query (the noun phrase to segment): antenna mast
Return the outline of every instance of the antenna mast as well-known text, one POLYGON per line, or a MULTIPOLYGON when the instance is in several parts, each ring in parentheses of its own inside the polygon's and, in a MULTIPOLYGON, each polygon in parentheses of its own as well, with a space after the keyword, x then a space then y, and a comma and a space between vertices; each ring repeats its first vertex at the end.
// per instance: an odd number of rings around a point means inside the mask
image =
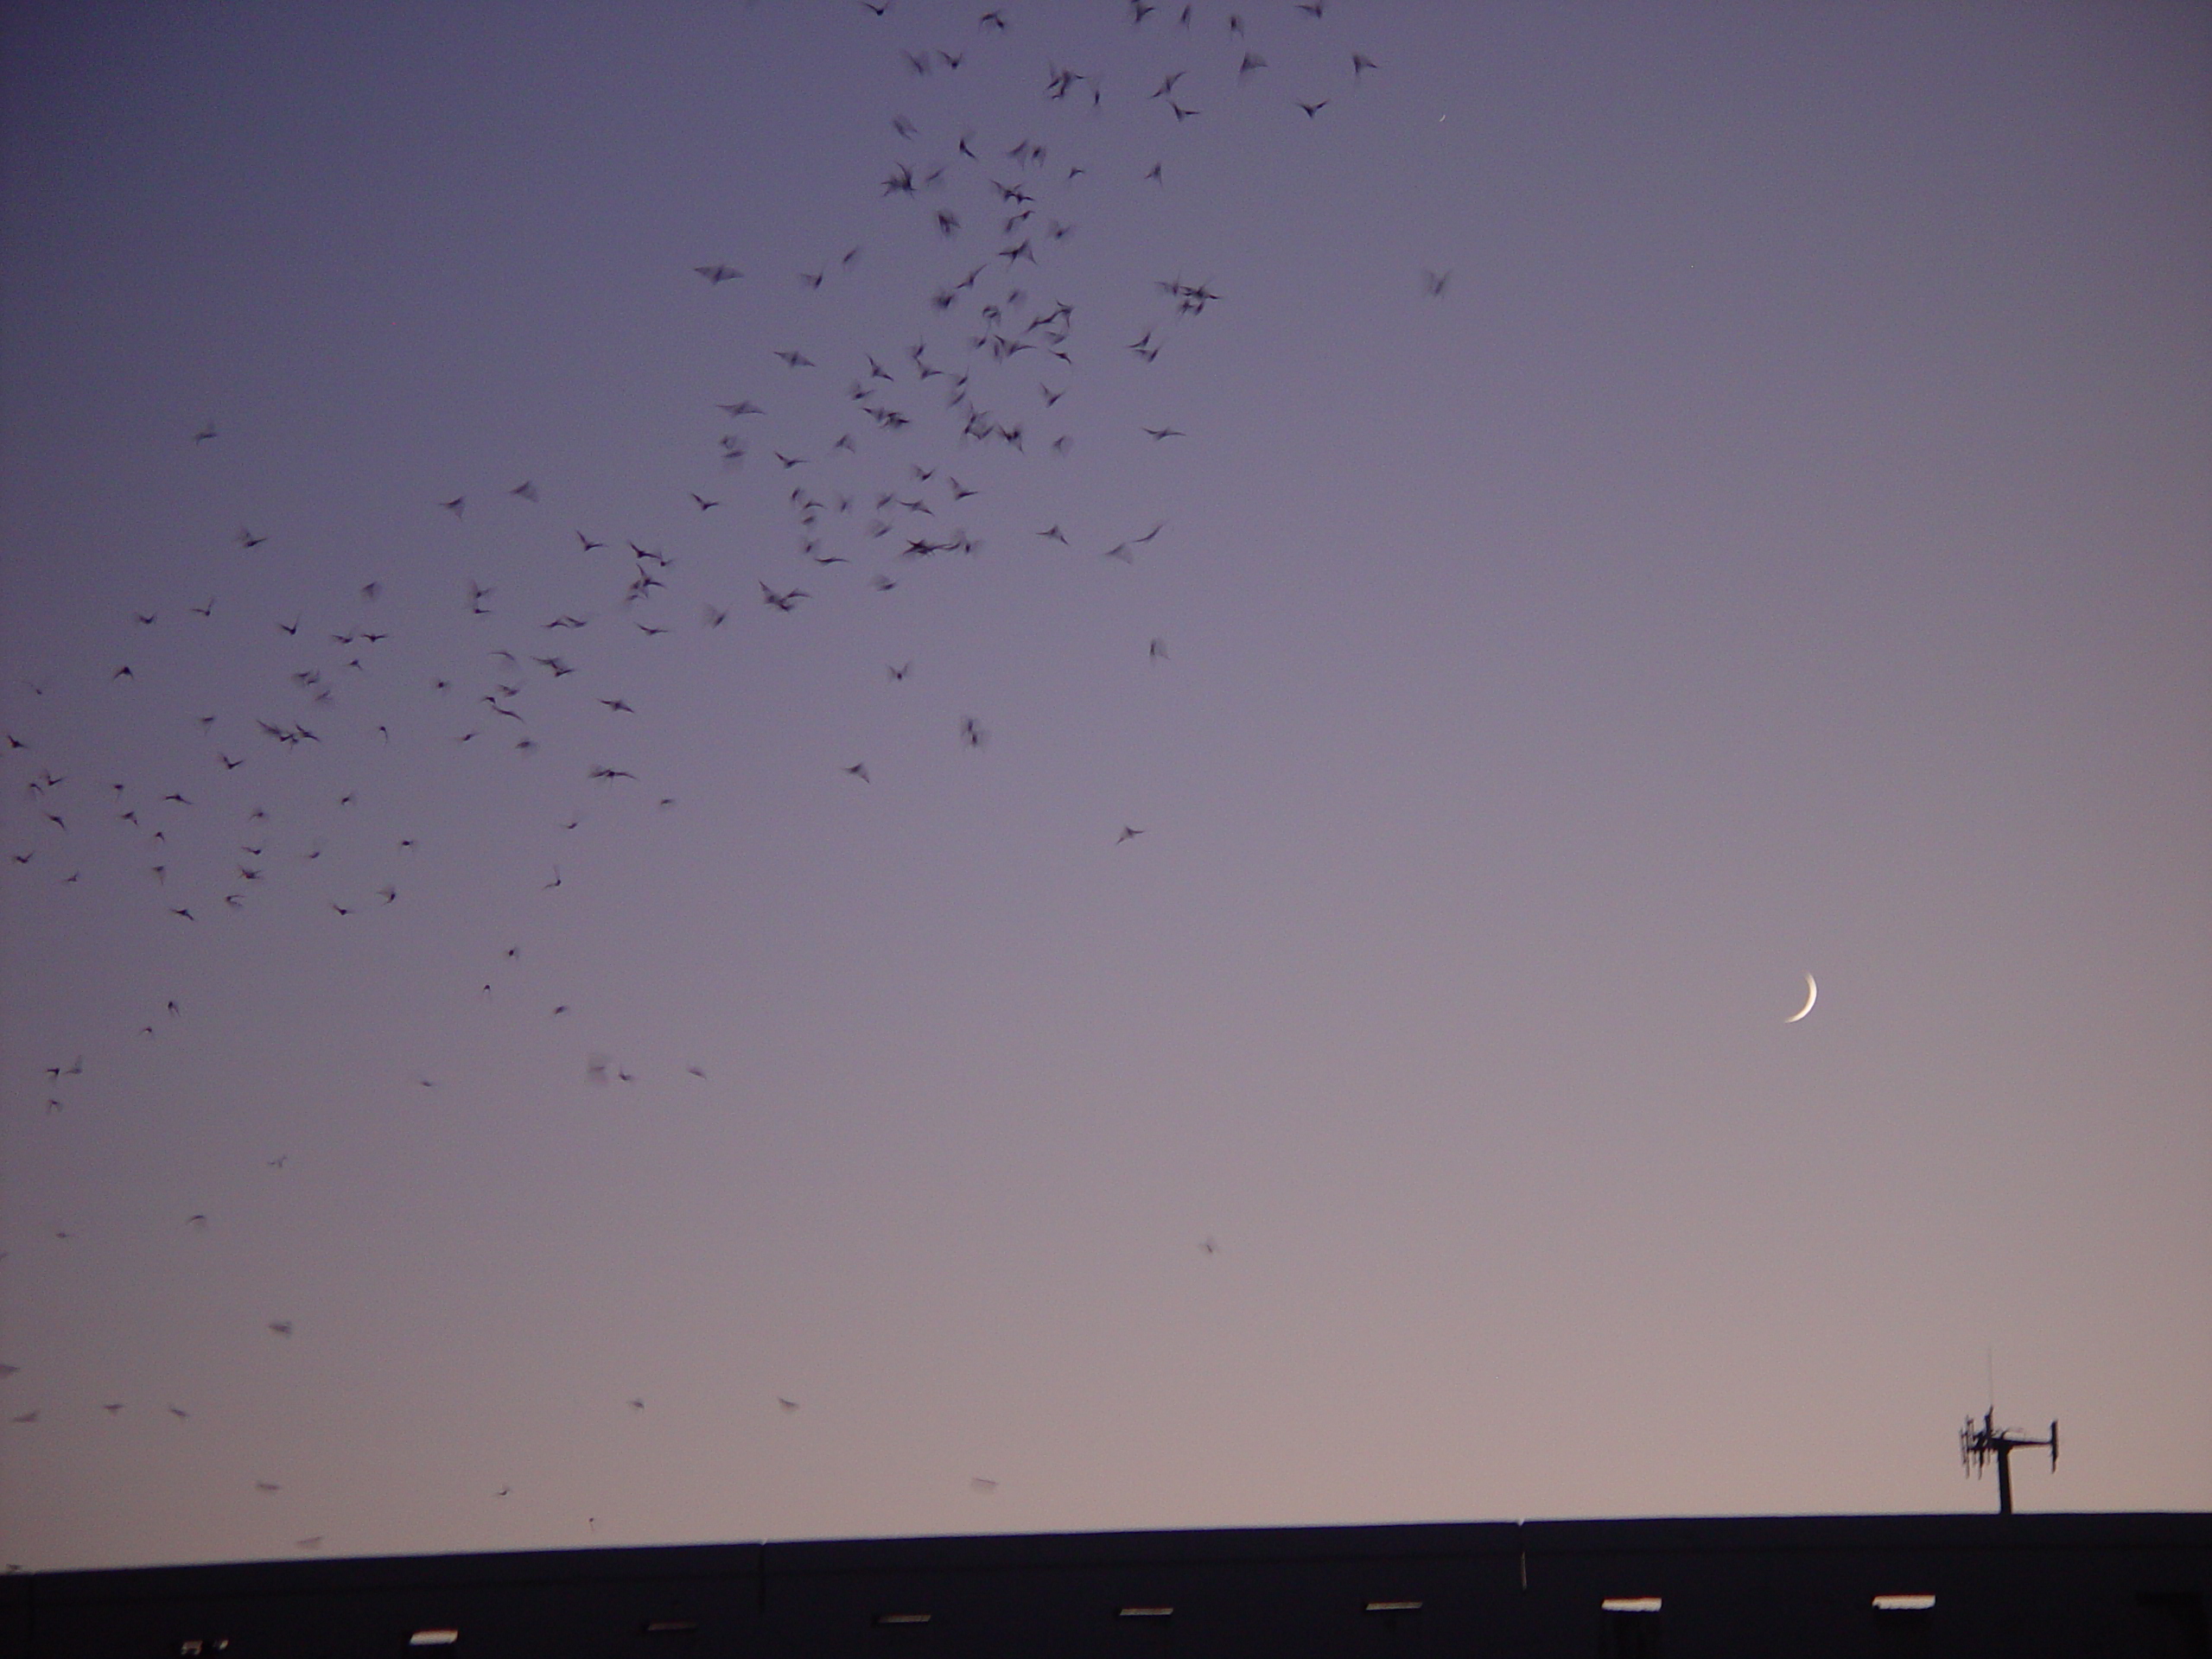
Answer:
POLYGON ((2009 1464, 2010 1454, 2018 1448, 2049 1446, 2051 1467, 2055 1470, 2058 1454, 2058 1424, 2052 1421, 2047 1439, 2031 1439, 2024 1431, 1995 1426, 1993 1403, 1978 1427, 1969 1415, 1959 1433, 1961 1464, 1979 1476, 1993 1458, 1998 1466, 2000 1516, 2013 1514, 2012 1486, 2009 1464))

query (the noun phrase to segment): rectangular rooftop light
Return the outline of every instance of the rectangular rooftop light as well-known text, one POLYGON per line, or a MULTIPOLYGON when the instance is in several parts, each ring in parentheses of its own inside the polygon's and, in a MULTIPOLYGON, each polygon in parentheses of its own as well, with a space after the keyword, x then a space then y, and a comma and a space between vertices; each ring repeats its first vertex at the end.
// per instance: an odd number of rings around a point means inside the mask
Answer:
POLYGON ((1662 1599, 1658 1596, 1608 1597, 1601 1602, 1602 1611, 1610 1613, 1633 1614, 1657 1614, 1662 1611, 1662 1599))
POLYGON ((684 1619, 658 1619, 647 1622, 644 1627, 644 1633, 655 1634, 695 1632, 700 1628, 697 1621, 684 1619))
POLYGON ((1363 1611, 1370 1613, 1391 1613, 1417 1611, 1424 1605, 1421 1600, 1371 1600, 1365 1603, 1363 1611))
POLYGON ((879 1625, 905 1625, 925 1624, 931 1621, 931 1613, 923 1611, 919 1612, 893 1612, 880 1613, 875 1616, 874 1623, 879 1625))
POLYGON ((409 1646, 417 1648, 448 1646, 457 1643, 460 1633, 456 1628, 429 1628, 415 1630, 409 1637, 409 1646))
POLYGON ((1878 1612, 1907 1611, 1921 1611, 1933 1610, 1936 1599, 1933 1593, 1883 1593, 1872 1597, 1872 1608, 1878 1612))
POLYGON ((1173 1614, 1175 1609, 1171 1605, 1128 1605, 1119 1609, 1118 1617, 1125 1618, 1167 1618, 1173 1614))

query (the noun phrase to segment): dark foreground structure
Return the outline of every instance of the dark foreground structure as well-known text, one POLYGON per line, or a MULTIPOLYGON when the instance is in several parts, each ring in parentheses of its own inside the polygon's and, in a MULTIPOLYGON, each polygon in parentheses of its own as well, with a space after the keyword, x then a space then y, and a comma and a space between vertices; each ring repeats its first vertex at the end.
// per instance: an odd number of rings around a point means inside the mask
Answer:
POLYGON ((460 1659, 825 1659, 976 1656, 1343 1659, 1406 1655, 1580 1659, 1974 1656, 2208 1659, 2207 1599, 2212 1599, 2212 1514, 2114 1514, 1560 1522, 745 1544, 49 1573, 0 1580, 0 1654, 40 1659, 153 1659, 156 1656, 321 1659, 449 1653, 460 1659))

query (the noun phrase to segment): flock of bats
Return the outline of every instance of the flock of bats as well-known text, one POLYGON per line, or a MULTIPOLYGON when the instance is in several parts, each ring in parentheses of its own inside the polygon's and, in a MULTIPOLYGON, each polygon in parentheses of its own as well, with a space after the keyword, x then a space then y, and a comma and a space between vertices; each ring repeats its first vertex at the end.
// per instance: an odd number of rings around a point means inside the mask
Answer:
MULTIPOLYGON (((790 559, 742 587, 647 533, 544 525, 575 556, 567 599, 531 611, 484 576, 466 581, 449 602, 473 646, 427 677, 405 671, 397 655, 415 612, 395 612, 383 576, 357 569, 327 613, 253 616, 256 562, 285 557, 284 538, 250 511, 234 537, 242 596, 127 607, 115 658, 66 682, 19 680, 11 698, 9 880, 73 887, 128 882, 170 927, 202 931, 245 925, 277 895, 351 927, 408 899, 410 859, 430 830, 390 838, 373 858, 324 859, 378 775, 430 742, 536 756, 582 712, 595 721, 601 753, 532 761, 573 766, 577 791, 634 791, 640 809, 674 808, 622 740, 653 720, 652 700, 623 679, 678 630, 717 633, 748 602, 784 615, 872 602, 936 561, 978 557, 992 505, 976 477, 999 463, 1055 464, 1076 442, 1082 365, 1098 352, 1149 365, 1227 298, 1205 282, 1160 277, 1147 296, 1156 320, 1132 338, 1093 340, 1054 280, 1078 244, 1080 204, 1100 188, 1166 189, 1164 161, 1127 180, 1101 179, 1058 137, 925 126, 893 111, 874 211, 903 216, 958 260, 953 275, 919 286, 910 327, 869 346, 841 325, 810 339, 756 341, 760 372, 713 411, 685 510, 708 523, 741 493, 773 503, 790 527, 790 559), (231 686, 250 715, 179 707, 161 636, 197 629, 187 654, 225 649, 210 630, 234 621, 281 636, 292 663, 280 681, 231 686), (102 716, 162 731, 159 776, 116 777, 68 754, 50 709, 104 680, 102 716), (349 777, 319 796, 270 775, 317 753, 343 754, 349 777)), ((1099 12, 1181 60, 1145 87, 1112 88, 1077 64, 1033 64, 1039 128, 1066 112, 1178 131, 1234 118, 1198 86, 1245 100, 1285 99, 1316 123, 1381 68, 1348 44, 1313 84, 1270 92, 1270 33, 1331 25, 1331 3, 1109 6, 1099 12)), ((887 48, 917 81, 1020 73, 1020 7, 982 10, 963 35, 925 47, 900 41, 898 0, 853 0, 883 23, 887 48)), ((1061 522, 990 524, 990 546, 1134 563, 1169 527, 1155 518, 1146 526, 1091 537, 1061 522)), ((467 531, 488 514, 545 513, 537 478, 482 484, 423 505, 466 556, 467 531)), ((856 245, 796 272, 711 258, 674 277, 721 290, 779 282, 830 294, 865 256, 856 245)), ((73 1049, 44 1058, 33 1111, 60 1116, 96 1101, 101 1055, 73 1049)), ((118 1039, 152 1040, 188 1014, 188 991, 115 1022, 118 1039)), ((36 1366, 0 1365, 16 1404, 5 1421, 22 1433, 62 1403, 22 1401, 36 1366)), ((213 417, 178 441, 206 451, 239 442, 213 417)), ((635 1082, 637 1072, 597 1052, 584 1062, 594 1084, 635 1082)), ((875 783, 868 756, 824 757, 858 789, 875 783)), ((963 714, 949 737, 970 751, 990 741, 982 720, 963 714)), ((1138 429, 1154 445, 1186 442, 1186 431, 1167 419, 1138 429)), ((272 1317, 262 1339, 305 1342, 291 1318, 272 1317)), ((1421 271, 1421 292, 1442 298, 1451 273, 1421 271)), ((135 1402, 93 1399, 80 1408, 120 1417, 135 1402)), ((1122 846, 1147 832, 1124 823, 1100 833, 1122 846)), ((884 664, 890 687, 907 683, 913 662, 884 664)), ((177 1217, 184 1233, 207 1231, 209 1213, 177 1217)), ((186 1423, 192 1408, 165 1400, 153 1408, 186 1423)), ((567 885, 556 854, 539 887, 567 885)), ((1152 637, 1147 661, 1169 662, 1166 639, 1152 637)), ((1325 61, 1306 41, 1294 44, 1301 65, 1325 61)), ((254 1474, 251 1488, 274 1494, 283 1484, 254 1474)))

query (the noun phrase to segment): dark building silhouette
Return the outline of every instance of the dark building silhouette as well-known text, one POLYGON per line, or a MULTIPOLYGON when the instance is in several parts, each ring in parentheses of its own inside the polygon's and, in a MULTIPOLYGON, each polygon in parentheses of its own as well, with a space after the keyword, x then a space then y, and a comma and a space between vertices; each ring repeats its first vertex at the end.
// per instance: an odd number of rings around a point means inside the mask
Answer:
POLYGON ((469 1659, 921 1659, 921 1656, 1369 1659, 1411 1655, 1580 1659, 1823 1659, 1827 1656, 2209 1659, 2206 1601, 2212 1590, 2212 1514, 2113 1514, 1688 1519, 1456 1524, 711 1545, 409 1558, 329 1560, 38 1573, 0 1581, 0 1654, 37 1659, 155 1659, 156 1656, 326 1659, 448 1653, 469 1659))

